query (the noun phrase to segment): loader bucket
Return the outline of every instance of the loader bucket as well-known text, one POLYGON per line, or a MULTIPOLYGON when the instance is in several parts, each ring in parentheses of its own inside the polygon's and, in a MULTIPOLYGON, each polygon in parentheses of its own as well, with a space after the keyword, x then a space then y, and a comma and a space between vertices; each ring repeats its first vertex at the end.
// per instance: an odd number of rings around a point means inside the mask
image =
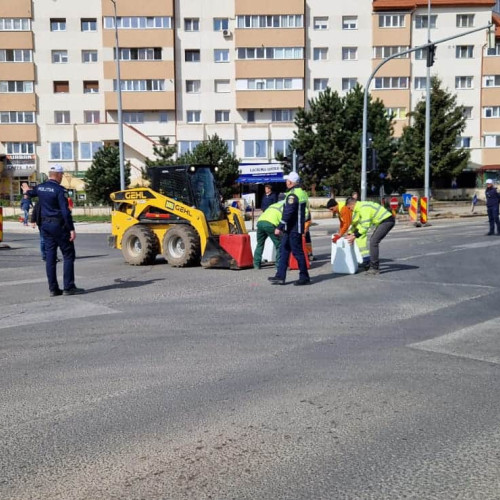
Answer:
POLYGON ((203 268, 234 269, 238 269, 237 263, 233 257, 221 247, 216 239, 212 236, 207 239, 205 251, 201 259, 201 265, 203 268))

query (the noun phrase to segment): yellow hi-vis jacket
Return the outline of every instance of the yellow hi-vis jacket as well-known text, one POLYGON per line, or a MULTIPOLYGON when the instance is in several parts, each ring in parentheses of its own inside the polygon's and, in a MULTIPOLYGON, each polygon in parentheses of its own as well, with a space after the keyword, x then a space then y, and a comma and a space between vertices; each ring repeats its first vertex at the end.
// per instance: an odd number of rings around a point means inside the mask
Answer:
POLYGON ((392 217, 391 213, 378 203, 363 201, 358 201, 355 206, 353 212, 351 232, 352 232, 358 237, 366 235, 371 226, 377 226, 386 219, 392 217))
POLYGON ((284 200, 279 202, 278 202, 271 205, 262 213, 257 222, 267 222, 271 223, 275 228, 280 223, 283 211, 284 200))

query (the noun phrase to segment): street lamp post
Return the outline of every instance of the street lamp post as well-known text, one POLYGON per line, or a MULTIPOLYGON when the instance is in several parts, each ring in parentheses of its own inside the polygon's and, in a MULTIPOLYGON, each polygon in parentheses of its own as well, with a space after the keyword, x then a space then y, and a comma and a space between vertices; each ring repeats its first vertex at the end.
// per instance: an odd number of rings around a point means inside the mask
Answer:
POLYGON ((120 189, 124 191, 125 187, 124 152, 123 129, 122 97, 120 63, 120 58, 118 34, 117 17, 117 11, 116 0, 109 0, 113 3, 114 11, 115 46, 115 52, 117 80, 118 127, 119 133, 119 155, 120 177, 120 189))
MULTIPOLYGON (((429 202, 430 172, 430 136, 431 114, 431 66, 432 62, 428 54, 427 61, 426 86, 426 103, 425 126, 425 147, 424 184, 424 195, 429 202)), ((431 44, 431 0, 428 0, 428 11, 427 15, 428 29, 427 31, 428 35, 427 43, 431 44)), ((434 49, 430 46, 427 50, 428 52, 434 49)))

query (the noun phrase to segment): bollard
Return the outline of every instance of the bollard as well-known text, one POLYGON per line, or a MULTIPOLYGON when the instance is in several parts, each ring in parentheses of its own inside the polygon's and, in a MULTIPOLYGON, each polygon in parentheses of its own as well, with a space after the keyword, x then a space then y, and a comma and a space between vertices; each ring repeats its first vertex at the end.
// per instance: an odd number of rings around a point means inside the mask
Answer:
POLYGON ((428 223, 428 201, 427 197, 422 197, 420 201, 420 221, 422 225, 424 225, 428 223))
POLYGON ((409 213, 410 221, 415 223, 416 221, 417 223, 418 205, 418 197, 416 196, 412 196, 409 209, 409 213))
POLYGON ((4 208, 0 207, 0 244, 3 240, 3 209, 4 208))

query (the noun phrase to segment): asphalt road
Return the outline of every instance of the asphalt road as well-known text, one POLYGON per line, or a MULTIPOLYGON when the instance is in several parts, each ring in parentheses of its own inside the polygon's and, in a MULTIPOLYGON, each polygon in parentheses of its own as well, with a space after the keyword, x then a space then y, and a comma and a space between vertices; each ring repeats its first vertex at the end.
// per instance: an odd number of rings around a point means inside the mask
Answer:
POLYGON ((416 229, 398 225, 382 243, 383 271, 379 277, 331 275, 328 236, 334 225, 328 220, 312 230, 316 259, 311 272, 311 287, 271 286, 267 281, 273 269, 234 271, 171 268, 163 262, 144 268, 126 266, 119 252, 107 248, 105 235, 79 234, 77 239, 76 284, 87 289, 86 295, 50 298, 38 251, 37 233, 4 235, 12 249, 0 251, 0 499, 5 500, 35 499, 54 500, 177 500, 457 499, 500 500, 500 389, 499 236, 487 237, 484 218, 467 221, 437 221, 432 227, 416 229))

